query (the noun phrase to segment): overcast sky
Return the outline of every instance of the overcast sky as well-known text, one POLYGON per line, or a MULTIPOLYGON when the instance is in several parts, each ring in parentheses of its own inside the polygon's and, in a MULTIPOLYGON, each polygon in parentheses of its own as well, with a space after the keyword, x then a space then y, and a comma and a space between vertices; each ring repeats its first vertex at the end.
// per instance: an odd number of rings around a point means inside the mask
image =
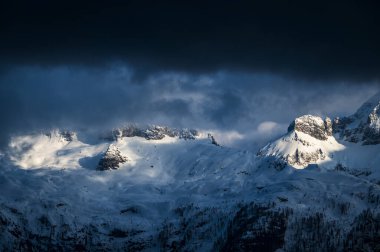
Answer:
POLYGON ((284 132, 293 117, 308 113, 330 117, 349 115, 364 101, 379 90, 380 62, 379 3, 375 1, 260 1, 265 3, 237 1, 89 1, 1 1, 0 6, 0 143, 4 144, 11 134, 53 127, 109 129, 125 122, 164 124, 174 127, 190 127, 212 131, 227 145, 254 149, 284 132))

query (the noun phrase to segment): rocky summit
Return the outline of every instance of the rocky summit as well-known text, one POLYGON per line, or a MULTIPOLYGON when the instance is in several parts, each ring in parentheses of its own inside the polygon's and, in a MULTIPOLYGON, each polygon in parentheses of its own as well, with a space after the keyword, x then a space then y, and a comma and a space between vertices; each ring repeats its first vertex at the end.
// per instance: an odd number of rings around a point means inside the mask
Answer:
POLYGON ((325 120, 319 117, 310 115, 305 115, 295 119, 290 125, 288 128, 288 132, 295 130, 295 131, 302 132, 320 140, 325 140, 330 136, 332 136, 332 124, 331 119, 327 117, 325 120))
POLYGON ((380 94, 376 94, 362 105, 353 115, 347 117, 337 118, 332 122, 327 116, 325 120, 317 116, 305 115, 297 118, 292 122, 288 128, 288 133, 279 139, 265 146, 257 154, 262 157, 274 156, 277 160, 281 160, 286 163, 297 168, 304 168, 311 164, 317 164, 322 167, 330 167, 340 166, 344 163, 348 163, 356 158, 360 159, 364 150, 358 149, 359 145, 376 145, 380 143, 379 111, 380 105, 380 94), (358 145, 351 145, 347 142, 357 143, 358 145), (351 155, 356 156, 350 158, 351 155), (346 160, 351 158, 351 161, 346 160))

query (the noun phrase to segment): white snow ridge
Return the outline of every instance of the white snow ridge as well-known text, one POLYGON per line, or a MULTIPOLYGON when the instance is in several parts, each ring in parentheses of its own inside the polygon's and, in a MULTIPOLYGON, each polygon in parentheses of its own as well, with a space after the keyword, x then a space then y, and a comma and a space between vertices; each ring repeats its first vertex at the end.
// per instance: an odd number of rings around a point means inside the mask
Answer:
POLYGON ((188 129, 175 129, 159 126, 142 126, 131 125, 95 136, 85 131, 54 130, 47 133, 36 133, 13 137, 0 157, 0 251, 378 251, 380 236, 380 155, 379 110, 380 94, 367 101, 353 116, 331 119, 307 115, 295 119, 282 137, 266 145, 257 153, 220 146, 214 137, 206 133, 188 129))

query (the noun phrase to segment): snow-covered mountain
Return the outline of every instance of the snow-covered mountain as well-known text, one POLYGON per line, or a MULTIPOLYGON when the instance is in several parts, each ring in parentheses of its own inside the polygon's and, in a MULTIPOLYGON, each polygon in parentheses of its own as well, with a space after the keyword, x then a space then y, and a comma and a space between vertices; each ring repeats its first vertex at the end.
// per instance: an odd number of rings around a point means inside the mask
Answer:
POLYGON ((344 140, 356 143, 358 142, 369 145, 374 144, 380 144, 380 117, 379 119, 380 111, 380 92, 366 102, 358 109, 356 113, 349 117, 337 118, 334 121, 334 132, 339 133, 339 137, 344 140))
POLYGON ((279 163, 283 162, 290 165, 295 168, 305 168, 312 164, 317 164, 319 168, 331 170, 340 168, 358 170, 373 173, 377 173, 377 169, 380 159, 379 153, 380 120, 378 116, 380 105, 380 94, 376 94, 359 108, 352 116, 340 118, 335 118, 332 123, 330 118, 323 119, 317 116, 307 115, 296 118, 290 125, 288 129, 288 133, 279 139, 267 145, 260 150, 258 155, 264 157, 274 157, 279 163))
POLYGON ((258 153, 219 146, 216 139, 206 132, 186 129, 173 129, 157 126, 128 126, 98 135, 84 131, 53 130, 47 133, 37 133, 13 137, 0 159, 0 251, 282 251, 349 251, 360 250, 379 251, 380 227, 380 178, 379 111, 380 95, 376 95, 363 105, 353 116, 333 119, 307 115, 295 119, 290 125, 286 134, 262 148, 258 153))
POLYGON ((288 164, 296 168, 304 168, 311 164, 318 164, 331 163, 333 160, 333 154, 344 149, 344 145, 338 143, 332 134, 332 124, 330 118, 322 119, 322 118, 310 115, 306 115, 295 119, 290 125, 288 129, 288 133, 281 138, 272 143, 269 144, 259 151, 258 156, 274 156, 281 163, 288 164))

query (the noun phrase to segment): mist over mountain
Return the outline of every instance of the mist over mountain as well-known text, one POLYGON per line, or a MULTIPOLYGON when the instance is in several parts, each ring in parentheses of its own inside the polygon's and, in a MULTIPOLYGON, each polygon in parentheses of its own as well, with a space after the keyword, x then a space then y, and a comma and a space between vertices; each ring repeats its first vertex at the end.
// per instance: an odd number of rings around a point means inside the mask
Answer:
POLYGON ((46 68, 39 66, 26 66, 17 68, 2 74, 0 78, 0 109, 2 117, 0 144, 6 145, 10 135, 59 127, 69 129, 87 128, 91 130, 101 130, 119 126, 126 123, 157 124, 180 128, 186 127, 202 129, 222 133, 220 139, 228 146, 241 147, 255 150, 284 131, 292 119, 303 114, 313 114, 334 116, 353 113, 357 107, 379 88, 376 82, 358 84, 340 83, 329 84, 316 82, 297 81, 278 76, 263 74, 228 72, 222 71, 215 73, 202 75, 170 72, 153 75, 143 81, 135 81, 133 70, 123 65, 111 65, 105 69, 68 66, 46 68))
POLYGON ((56 127, 62 128, 81 127, 102 128, 117 127, 124 122, 161 124, 176 127, 194 127, 228 133, 236 139, 225 141, 234 146, 256 149, 278 135, 293 118, 305 114, 313 114, 334 116, 351 113, 372 94, 379 90, 378 74, 379 66, 377 61, 379 36, 377 30, 379 19, 376 11, 378 4, 372 1, 307 3, 296 1, 289 3, 240 1, 233 3, 226 1, 196 1, 189 3, 142 1, 66 1, 61 3, 18 1, 2 1, 0 11, 0 109, 2 117, 0 144, 4 147, 12 134, 56 127), (258 130, 272 123, 273 132, 258 130))

